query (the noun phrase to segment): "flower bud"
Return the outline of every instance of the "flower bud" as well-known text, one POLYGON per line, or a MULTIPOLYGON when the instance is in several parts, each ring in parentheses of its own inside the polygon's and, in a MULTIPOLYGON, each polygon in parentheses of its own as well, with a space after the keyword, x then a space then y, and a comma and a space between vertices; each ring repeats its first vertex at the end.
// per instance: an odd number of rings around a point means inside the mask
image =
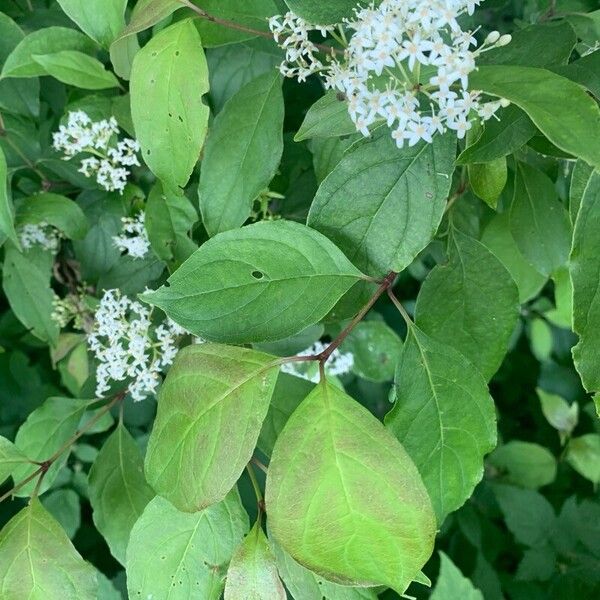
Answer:
POLYGON ((485 44, 495 44, 500 38, 500 33, 497 31, 491 31, 485 39, 485 44))
POLYGON ((501 46, 505 46, 511 42, 512 38, 513 37, 509 34, 505 34, 501 36, 500 37, 496 43, 496 46, 501 47, 501 46))
POLYGON ((511 103, 508 99, 504 98, 501 98, 499 101, 500 105, 505 108, 509 106, 511 103))

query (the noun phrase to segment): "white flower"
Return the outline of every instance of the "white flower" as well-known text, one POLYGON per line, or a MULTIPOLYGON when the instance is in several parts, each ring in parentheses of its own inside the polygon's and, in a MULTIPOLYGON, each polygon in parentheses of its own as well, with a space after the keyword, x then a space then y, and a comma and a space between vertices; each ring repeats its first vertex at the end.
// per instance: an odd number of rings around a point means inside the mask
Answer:
POLYGON ((18 232, 19 239, 21 246, 25 249, 30 249, 36 246, 40 246, 44 249, 54 253, 58 252, 61 236, 60 232, 55 228, 43 221, 36 224, 26 224, 21 227, 18 232))
POLYGON ((121 234, 112 238, 114 244, 120 251, 128 254, 134 258, 144 258, 147 254, 150 248, 150 244, 145 225, 145 212, 140 212, 137 216, 132 218, 124 217, 121 220, 123 225, 121 234))
MULTIPOLYGON (((325 374, 332 376, 344 375, 350 372, 354 363, 354 358, 352 353, 341 353, 339 349, 335 349, 325 364, 325 374)), ((281 365, 281 371, 316 383, 319 381, 319 373, 315 363, 288 362, 281 365)), ((327 349, 328 345, 318 341, 310 347, 298 354, 298 356, 312 356, 320 354, 327 349)))
POLYGON ((114 382, 129 381, 127 390, 135 401, 139 401, 155 393, 161 379, 161 374, 173 361, 178 350, 177 339, 186 331, 168 319, 154 328, 151 319, 152 311, 140 303, 121 295, 118 290, 106 290, 95 314, 94 330, 88 337, 88 347, 99 363, 96 372, 96 396, 100 398, 109 391, 114 382))
POLYGON ((63 160, 69 160, 76 155, 85 152, 93 155, 82 159, 78 171, 88 178, 95 176, 98 184, 107 191, 118 191, 122 193, 126 185, 130 171, 124 167, 136 166, 140 165, 137 155, 140 149, 138 142, 130 138, 126 138, 120 141, 116 141, 115 137, 118 133, 118 124, 114 116, 94 123, 84 111, 69 112, 66 126, 61 125, 58 131, 53 134, 53 148, 64 153, 63 160), (115 147, 113 140, 117 142, 115 147))

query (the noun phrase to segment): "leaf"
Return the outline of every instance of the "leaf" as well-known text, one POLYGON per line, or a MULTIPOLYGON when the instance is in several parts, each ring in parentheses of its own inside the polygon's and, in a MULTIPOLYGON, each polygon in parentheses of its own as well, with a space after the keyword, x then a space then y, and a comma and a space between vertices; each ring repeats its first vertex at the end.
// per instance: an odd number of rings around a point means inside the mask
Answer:
POLYGON ((551 70, 559 75, 570 79, 578 83, 586 88, 599 99, 600 97, 600 51, 596 50, 566 65, 551 66, 551 70))
POLYGON ((489 463, 501 471, 502 481, 522 487, 534 489, 550 484, 555 480, 557 469, 556 459, 550 451, 544 447, 534 443, 512 440, 507 443, 495 449, 488 458, 489 463))
POLYGON ((101 4, 87 0, 57 0, 59 4, 68 17, 73 21, 89 36, 107 49, 123 28, 125 11, 127 4, 127 0, 104 0, 101 4))
POLYGON ((592 165, 600 166, 600 110, 595 102, 586 92, 584 88, 547 70, 533 67, 493 65, 480 67, 470 75, 470 88, 508 99, 526 112, 533 122, 552 143, 562 150, 581 158, 592 165))
POLYGON ((275 559, 258 521, 246 538, 240 544, 233 555, 227 574, 224 596, 224 600, 286 600, 287 595, 278 575, 275 559))
POLYGON ((523 558, 517 567, 516 580, 537 581, 546 581, 552 578, 555 573, 557 558, 554 548, 548 544, 539 547, 528 549, 523 553, 523 558))
POLYGON ((373 321, 360 322, 351 332, 341 346, 341 350, 352 353, 354 361, 352 371, 361 377, 370 381, 381 382, 389 381, 393 379, 398 358, 402 348, 402 341, 394 331, 382 321, 373 321))
POLYGON ((0 435, 0 485, 9 477, 16 466, 22 463, 27 463, 29 462, 26 456, 22 454, 14 444, 4 437, 0 435))
POLYGON ((97 90, 115 87, 119 87, 120 85, 114 74, 106 70, 103 64, 96 59, 78 51, 64 50, 51 54, 33 54, 32 59, 44 69, 45 73, 66 84, 84 89, 97 90))
POLYGON ((518 287, 520 302, 524 303, 536 296, 547 281, 547 277, 542 275, 525 260, 510 231, 509 212, 493 215, 484 230, 480 241, 487 248, 499 259, 509 272, 518 287))
POLYGON ((55 345, 58 338, 59 328, 57 324, 51 317, 55 295, 50 286, 50 272, 44 272, 33 260, 22 254, 13 246, 8 246, 5 250, 3 269, 3 289, 14 313, 24 326, 35 336, 51 345, 55 345))
POLYGON ((552 181, 543 173, 524 163, 518 163, 515 182, 514 194, 510 210, 510 230, 524 257, 536 270, 545 275, 549 275, 567 263, 571 242, 571 228, 566 210, 558 199, 552 181))
POLYGON ((474 193, 493 209, 497 206, 498 200, 507 182, 507 165, 506 158, 502 157, 489 162, 472 164, 468 165, 468 172, 469 182, 474 193))
POLYGON ((292 12, 312 23, 321 25, 341 22, 343 18, 349 18, 353 16, 353 11, 357 3, 353 0, 328 0, 326 3, 319 0, 284 0, 292 12))
MULTIPOLYGON (((266 34, 268 29, 267 19, 280 11, 273 0, 246 0, 242 3, 237 0, 202 0, 201 6, 210 16, 234 23, 245 28, 262 31, 266 34)), ((242 30, 232 27, 219 25, 207 18, 197 20, 196 25, 205 47, 212 47, 247 40, 257 36, 252 31, 242 30)))
POLYGON ((369 139, 357 143, 347 150, 340 162, 321 184, 310 209, 308 224, 328 237, 361 269, 371 275, 403 270, 432 239, 442 218, 454 166, 455 139, 451 136, 436 136, 432 144, 422 143, 410 148, 398 149, 385 126, 381 127, 369 139))
POLYGON ((213 123, 205 149, 198 191, 201 215, 207 232, 212 236, 218 233, 240 227, 251 215, 253 202, 262 190, 266 188, 276 172, 283 150, 283 139, 282 134, 284 111, 283 95, 281 89, 282 77, 274 71, 260 76, 244 86, 228 101, 213 123))
POLYGON ((44 222, 57 228, 69 239, 81 240, 85 237, 89 229, 89 223, 86 216, 77 203, 65 196, 52 193, 42 192, 23 200, 18 206, 15 223, 19 226, 26 224, 37 224, 44 222))
POLYGON ((533 547, 542 545, 550 536, 556 519, 553 508, 546 498, 536 491, 505 485, 498 484, 493 486, 494 493, 501 510, 504 515, 507 527, 513 534, 518 542, 533 547))
POLYGON ((579 408, 577 402, 573 402, 571 405, 558 395, 549 393, 538 387, 536 391, 540 400, 542 412, 549 424, 557 430, 561 436, 562 441, 571 434, 578 422, 579 408))
POLYGON ((202 100, 202 96, 208 91, 208 71, 200 38, 191 20, 184 20, 168 27, 153 37, 147 45, 137 53, 133 62, 130 85, 132 118, 144 161, 165 186, 176 191, 185 186, 198 159, 206 134, 209 110, 202 100))
POLYGON ((0 234, 4 234, 8 238, 19 248, 19 243, 15 229, 12 203, 9 194, 9 185, 7 165, 5 155, 0 146, 0 234))
POLYGON ((518 291, 512 277, 500 261, 480 243, 457 230, 452 230, 449 240, 449 263, 435 267, 424 281, 417 299, 415 319, 417 326, 426 334, 438 342, 452 346, 478 368, 486 380, 490 379, 499 367, 505 355, 519 316, 519 302, 518 291))
POLYGON ((222 500, 233 487, 252 456, 269 404, 278 372, 272 356, 248 349, 211 344, 187 346, 179 353, 159 393, 158 411, 148 445, 145 464, 147 480, 156 492, 170 501, 180 510, 194 512, 222 500))
POLYGON ((70 28, 50 26, 30 33, 18 44, 6 60, 0 74, 0 78, 11 77, 35 77, 47 75, 45 69, 34 60, 33 56, 52 54, 67 50, 78 51, 85 53, 92 53, 96 47, 93 41, 83 34, 70 28))
POLYGON ((128 25, 120 34, 111 47, 111 52, 115 44, 120 42, 122 39, 149 28, 164 20, 177 10, 185 6, 183 0, 138 0, 132 12, 131 19, 128 25))
POLYGON ((33 600, 47 600, 51 598, 59 598, 63 600, 96 600, 97 596, 96 570, 80 556, 60 526, 41 505, 38 499, 34 498, 29 505, 12 518, 0 533, 0 588, 6 600, 26 598, 33 600))
POLYGON ((113 556, 124 566, 127 546, 133 526, 155 494, 146 482, 143 471, 143 458, 135 441, 123 425, 120 423, 103 445, 89 472, 89 498, 92 506, 94 524, 105 539, 113 556))
POLYGON ((337 137, 352 134, 356 132, 356 127, 349 116, 347 104, 343 98, 340 100, 335 92, 330 91, 314 103, 308 111, 300 128, 294 137, 294 141, 298 142, 306 139, 323 137, 321 138, 337 137))
POLYGON ((578 160, 573 169, 569 193, 569 213, 572 224, 574 224, 581 205, 585 197, 589 194, 593 197, 600 193, 600 172, 581 160, 578 160))
MULTIPOLYGON (((32 461, 44 461, 49 459, 74 435, 86 407, 85 401, 71 398, 51 397, 29 414, 26 421, 21 425, 16 435, 15 444, 19 451, 32 461)), ((71 449, 67 448, 53 463, 47 471, 38 490, 39 495, 50 488, 60 469, 65 465, 71 449)), ((38 464, 29 463, 15 467, 12 474, 13 480, 17 483, 29 476, 39 468, 38 464)), ((36 485, 36 478, 15 492, 16 496, 25 497, 31 494, 36 485)))
POLYGON ((377 600, 377 594, 374 589, 343 586, 321 578, 298 563, 273 540, 269 539, 270 545, 275 555, 279 574, 293 598, 305 600, 377 600))
POLYGON ((262 222, 218 235, 201 246, 168 280, 168 285, 142 295, 143 300, 159 307, 178 323, 194 334, 210 340, 232 343, 271 341, 291 336, 322 319, 340 298, 362 275, 327 238, 303 225, 287 221, 279 220, 262 222))
POLYGON ((270 531, 280 545, 296 560, 319 575, 349 585, 360 586, 387 585, 402 594, 431 554, 435 532, 435 519, 423 484, 412 462, 402 447, 368 411, 336 387, 323 381, 308 396, 290 418, 275 445, 267 476, 265 499, 270 531))
POLYGON ((581 475, 590 481, 596 486, 600 483, 600 435, 592 433, 581 436, 570 440, 567 449, 567 460, 572 467, 581 475))
POLYGON ((81 523, 81 509, 79 496, 73 489, 60 489, 43 496, 42 504, 47 511, 54 517, 70 539, 73 539, 81 523))
POLYGON ((164 499, 157 496, 146 507, 142 515, 133 527, 127 553, 127 586, 130 598, 168 598, 172 600, 219 600, 224 586, 225 569, 235 549, 248 530, 248 518, 242 506, 237 491, 233 491, 221 502, 194 514, 180 512, 164 499))
POLYGON ((496 445, 496 421, 493 401, 488 392, 484 379, 470 362, 457 351, 430 338, 415 326, 411 325, 396 372, 396 400, 393 408, 385 418, 386 425, 400 441, 418 468, 433 504, 439 525, 443 522, 446 515, 460 507, 471 494, 483 475, 483 457, 496 445))
POLYGON ((464 576, 447 555, 440 551, 440 571, 434 588, 430 597, 431 600, 454 600, 458 598, 462 600, 484 600, 484 597, 480 591, 474 587, 471 581, 464 576))
POLYGON ((145 226, 151 246, 158 257, 166 261, 173 261, 178 265, 185 260, 198 248, 188 235, 198 218, 196 211, 186 196, 173 193, 169 190, 165 191, 158 182, 152 189, 147 200, 145 212, 145 226))
POLYGON ((468 146, 457 158, 457 164, 484 163, 505 157, 525 145, 535 134, 537 130, 525 112, 513 104, 497 112, 498 119, 493 118, 485 122, 481 134, 475 139, 473 144, 468 146))

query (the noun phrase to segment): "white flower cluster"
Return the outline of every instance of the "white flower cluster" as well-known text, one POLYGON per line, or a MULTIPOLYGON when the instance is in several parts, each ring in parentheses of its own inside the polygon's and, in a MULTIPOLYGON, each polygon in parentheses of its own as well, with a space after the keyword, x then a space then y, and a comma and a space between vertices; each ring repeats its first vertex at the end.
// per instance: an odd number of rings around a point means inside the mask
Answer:
MULTIPOLYGON (((340 352, 339 349, 335 349, 332 353, 325 365, 325 374, 332 376, 344 375, 350 372, 354 364, 354 359, 353 354, 348 352, 344 353, 340 352)), ((317 383, 319 379, 318 367, 316 363, 300 362, 288 362, 281 365, 282 372, 292 375, 317 383)), ((298 356, 312 356, 320 354, 327 349, 328 345, 318 341, 310 347, 298 354, 298 356)))
POLYGON ((44 249, 54 253, 58 252, 60 245, 61 234, 57 229, 43 221, 36 224, 25 224, 18 230, 19 241, 23 249, 30 249, 36 246, 40 246, 44 249))
POLYGON ((510 36, 492 32, 478 49, 472 32, 462 30, 457 20, 464 13, 472 13, 481 0, 384 0, 377 6, 357 9, 353 20, 345 21, 345 27, 352 32, 342 61, 332 58, 327 69, 322 69, 326 87, 337 90, 347 99, 349 114, 359 132, 368 137, 370 126, 377 122, 386 122, 398 146, 415 145, 421 140, 431 143, 434 135, 452 128, 461 139, 471 127, 473 118, 488 119, 507 102, 503 100, 482 102, 480 92, 468 90, 469 75, 476 67, 475 59, 481 52, 510 43, 510 36))
POLYGON ((98 184, 107 191, 118 191, 122 193, 127 181, 130 171, 124 167, 140 166, 137 153, 140 149, 138 142, 130 138, 126 138, 114 144, 115 138, 119 131, 117 122, 114 117, 95 122, 83 111, 69 112, 67 126, 61 125, 58 131, 53 134, 53 148, 64 153, 64 160, 68 160, 77 155, 84 152, 93 155, 81 160, 79 171, 89 178, 95 176, 98 184))
POLYGON ((285 58, 280 65, 280 72, 287 77, 296 77, 300 82, 305 81, 308 76, 324 68, 323 64, 316 55, 319 51, 318 47, 309 39, 309 32, 318 30, 322 36, 326 37, 328 32, 333 31, 333 26, 312 25, 292 12, 288 12, 283 16, 277 15, 269 19, 269 27, 275 39, 286 52, 285 58))
POLYGON ((87 301, 86 291, 82 288, 75 293, 69 293, 63 298, 55 295, 53 301, 53 310, 51 314, 51 319, 57 323, 61 329, 66 327, 73 320, 73 328, 87 332, 91 331, 93 320, 93 312, 87 301))
POLYGON ((173 362, 178 349, 176 343, 178 337, 186 333, 184 329, 168 319, 156 327, 151 322, 152 310, 138 302, 120 294, 119 290, 106 290, 95 314, 95 324, 93 332, 88 336, 88 346, 99 362, 96 373, 97 386, 96 395, 100 398, 110 389, 112 382, 130 380, 127 390, 135 401, 139 401, 155 393, 160 380, 160 373, 173 362))
POLYGON ((148 253, 150 246, 149 240, 145 226, 145 212, 140 212, 137 216, 131 218, 125 217, 121 218, 123 225, 121 234, 112 238, 114 244, 120 251, 128 254, 134 258, 144 258, 148 253))

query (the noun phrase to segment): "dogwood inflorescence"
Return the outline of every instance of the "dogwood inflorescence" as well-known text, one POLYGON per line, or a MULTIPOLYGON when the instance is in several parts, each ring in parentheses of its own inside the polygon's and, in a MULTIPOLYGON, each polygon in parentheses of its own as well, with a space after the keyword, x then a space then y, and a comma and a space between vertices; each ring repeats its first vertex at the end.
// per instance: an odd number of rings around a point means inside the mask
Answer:
POLYGON ((144 258, 147 254, 150 248, 150 243, 145 226, 145 212, 140 212, 134 217, 124 217, 121 219, 123 224, 121 234, 112 238, 115 246, 121 251, 126 253, 134 258, 144 258))
POLYGON ((137 141, 129 138, 118 141, 117 137, 119 130, 117 122, 114 117, 95 122, 83 111, 73 111, 68 114, 67 125, 61 125, 58 131, 53 134, 53 148, 64 153, 63 160, 68 160, 81 153, 87 153, 92 155, 81 160, 79 172, 88 177, 95 177, 98 184, 105 190, 123 192, 130 172, 126 167, 136 166, 140 165, 137 155, 140 147, 137 141))
POLYGON ((88 337, 88 345, 99 363, 96 372, 96 396, 101 399, 111 388, 111 383, 130 380, 127 390, 135 401, 140 401, 155 393, 160 381, 160 375, 173 361, 178 350, 177 343, 178 338, 187 332, 168 318, 157 326, 152 323, 152 310, 113 289, 105 291, 95 315, 95 323, 93 331, 88 337))
POLYGON ((61 235, 58 230, 45 222, 44 221, 34 224, 24 224, 18 231, 19 241, 23 249, 27 250, 32 248, 38 246, 50 252, 55 253, 59 251, 61 235))
POLYGON ((512 37, 491 31, 479 49, 472 31, 462 31, 457 18, 466 13, 471 14, 482 0, 384 0, 378 5, 355 9, 355 18, 339 25, 341 41, 347 40, 346 32, 352 33, 340 60, 332 51, 326 66, 314 55, 318 49, 307 38, 311 31, 318 30, 324 35, 333 28, 308 24, 292 13, 270 19, 270 27, 275 38, 286 51, 286 57, 280 68, 282 74, 302 80, 314 72, 324 76, 325 87, 338 91, 347 101, 349 114, 358 131, 368 137, 370 127, 377 122, 385 122, 398 146, 413 146, 422 140, 431 144, 434 134, 455 130, 458 138, 463 138, 472 125, 473 118, 486 120, 492 117, 500 107, 508 104, 506 100, 483 101, 480 92, 468 89, 469 75, 476 67, 476 56, 494 47, 506 45, 512 37))
MULTIPOLYGON (((325 374, 331 376, 343 375, 350 372, 354 364, 354 358, 352 353, 346 352, 342 353, 339 349, 335 349, 325 364, 325 374)), ((317 383, 319 380, 319 374, 317 365, 313 362, 288 362, 281 365, 281 372, 296 376, 317 383)), ((317 341, 310 347, 298 354, 298 356, 314 356, 320 354, 328 348, 327 344, 317 341)))

